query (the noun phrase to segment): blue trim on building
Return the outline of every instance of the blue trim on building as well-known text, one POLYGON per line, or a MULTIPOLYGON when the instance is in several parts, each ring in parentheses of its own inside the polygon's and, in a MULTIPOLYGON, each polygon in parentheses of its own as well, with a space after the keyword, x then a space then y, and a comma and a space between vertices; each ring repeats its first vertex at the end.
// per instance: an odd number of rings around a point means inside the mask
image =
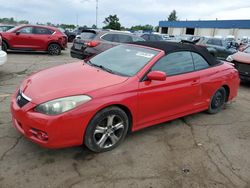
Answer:
POLYGON ((159 27, 164 27, 183 28, 217 28, 226 29, 233 28, 246 29, 250 29, 250 20, 206 20, 204 21, 200 20, 202 21, 160 21, 159 23, 159 27))

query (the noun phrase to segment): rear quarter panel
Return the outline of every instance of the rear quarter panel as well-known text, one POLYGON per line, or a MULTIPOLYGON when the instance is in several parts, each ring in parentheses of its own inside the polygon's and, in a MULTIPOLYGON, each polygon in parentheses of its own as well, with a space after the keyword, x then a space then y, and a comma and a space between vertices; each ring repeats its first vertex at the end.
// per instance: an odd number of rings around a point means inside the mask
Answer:
POLYGON ((201 88, 203 101, 205 101, 208 105, 211 99, 211 98, 218 89, 223 86, 227 86, 229 89, 229 94, 228 99, 229 101, 238 95, 237 94, 238 90, 240 81, 238 71, 231 65, 225 62, 220 63, 222 64, 203 70, 199 71, 200 75, 201 88))

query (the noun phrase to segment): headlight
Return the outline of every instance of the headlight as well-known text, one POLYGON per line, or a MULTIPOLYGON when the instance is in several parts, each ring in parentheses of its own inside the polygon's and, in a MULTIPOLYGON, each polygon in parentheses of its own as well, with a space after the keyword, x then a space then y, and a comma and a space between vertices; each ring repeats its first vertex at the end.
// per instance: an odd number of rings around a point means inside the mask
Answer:
POLYGON ((35 111, 41 113, 49 115, 57 115, 75 108, 78 106, 91 100, 92 98, 86 95, 81 95, 77 96, 73 96, 56 99, 39 105, 35 108, 35 111))
POLYGON ((226 59, 226 61, 230 62, 234 61, 233 60, 232 56, 229 55, 226 59))

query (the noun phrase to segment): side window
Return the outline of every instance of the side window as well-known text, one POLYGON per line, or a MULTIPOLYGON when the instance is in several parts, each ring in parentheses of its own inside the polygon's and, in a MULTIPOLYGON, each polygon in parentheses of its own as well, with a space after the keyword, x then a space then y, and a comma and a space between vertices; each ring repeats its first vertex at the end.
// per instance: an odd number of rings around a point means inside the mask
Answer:
POLYGON ((157 41, 156 37, 154 35, 150 35, 150 41, 157 41))
POLYGON ((221 40, 217 39, 208 39, 207 44, 215 45, 218 46, 222 46, 222 44, 221 40))
POLYGON ((126 35, 118 34, 118 42, 123 43, 132 42, 132 37, 128 35, 126 35))
POLYGON ((200 55, 196 53, 194 53, 192 52, 193 61, 194 61, 195 70, 199 70, 204 69, 209 67, 209 65, 205 59, 200 55))
POLYGON ((180 74, 189 72, 194 71, 194 67, 192 57, 190 52, 186 51, 181 51, 183 52, 179 52, 171 53, 167 55, 162 58, 153 66, 152 70, 157 70, 165 72, 167 75, 168 76, 180 74))
POLYGON ((222 46, 222 41, 219 39, 214 39, 214 45, 221 46, 222 46))
POLYGON ((46 35, 50 35, 54 32, 53 31, 46 28, 44 28, 36 27, 35 30, 35 34, 46 35))
POLYGON ((141 41, 145 41, 143 38, 135 36, 132 36, 133 43, 134 42, 141 41))
POLYGON ((147 41, 148 39, 149 41, 149 36, 146 34, 142 35, 141 37, 147 41))
POLYGON ((104 40, 112 42, 113 40, 113 35, 111 34, 107 34, 101 37, 103 40, 104 40))
POLYGON ((20 32, 22 34, 32 34, 33 32, 33 27, 24 27, 18 30, 18 32, 20 32))

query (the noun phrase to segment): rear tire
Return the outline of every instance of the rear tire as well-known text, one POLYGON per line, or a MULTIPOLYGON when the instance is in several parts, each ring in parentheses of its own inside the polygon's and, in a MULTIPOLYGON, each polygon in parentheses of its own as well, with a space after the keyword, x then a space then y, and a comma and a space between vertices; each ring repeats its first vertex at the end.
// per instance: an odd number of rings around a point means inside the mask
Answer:
POLYGON ((121 109, 117 107, 108 107, 98 112, 90 122, 86 130, 84 141, 84 144, 91 150, 95 152, 103 152, 111 150, 118 146, 124 139, 127 133, 129 125, 129 122, 127 114, 121 109))
POLYGON ((61 53, 61 47, 57 44, 50 44, 48 47, 48 53, 51 55, 60 55, 61 53))
POLYGON ((6 42, 4 41, 2 41, 2 50, 6 52, 7 52, 8 46, 6 42))
POLYGON ((222 87, 218 89, 215 93, 211 99, 208 111, 207 112, 211 114, 213 114, 217 113, 222 109, 224 108, 226 102, 227 94, 227 93, 224 87, 222 87))

